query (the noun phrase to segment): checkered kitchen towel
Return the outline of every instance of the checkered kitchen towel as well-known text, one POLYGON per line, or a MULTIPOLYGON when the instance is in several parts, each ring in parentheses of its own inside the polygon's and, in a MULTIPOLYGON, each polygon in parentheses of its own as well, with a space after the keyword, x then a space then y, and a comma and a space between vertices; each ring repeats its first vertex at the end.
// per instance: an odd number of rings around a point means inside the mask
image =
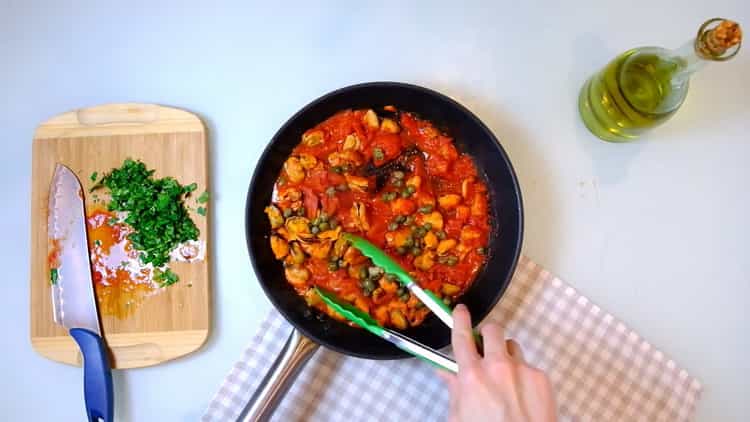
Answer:
MULTIPOLYGON (((701 392, 701 383, 621 322, 529 259, 522 257, 510 287, 488 318, 504 325, 508 336, 518 340, 529 363, 548 372, 555 391, 561 421, 686 421, 691 419, 701 392)), ((394 361, 375 361, 349 357, 321 348, 308 363, 280 404, 273 417, 274 421, 444 421, 447 412, 448 394, 441 381, 434 375, 432 367, 414 359, 394 361)), ((203 416, 203 421, 234 421, 287 340, 291 327, 276 311, 272 311, 263 323, 260 330, 226 378, 203 416)))

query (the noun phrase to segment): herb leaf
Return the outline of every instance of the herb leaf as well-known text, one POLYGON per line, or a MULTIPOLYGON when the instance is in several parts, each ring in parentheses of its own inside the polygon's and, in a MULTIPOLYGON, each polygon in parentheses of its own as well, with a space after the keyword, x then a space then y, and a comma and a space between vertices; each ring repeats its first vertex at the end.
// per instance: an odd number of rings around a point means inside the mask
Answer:
POLYGON ((209 198, 209 194, 208 191, 204 191, 197 199, 197 202, 202 204, 208 202, 209 198))
POLYGON ((170 269, 163 270, 156 269, 154 272, 154 280, 158 283, 160 287, 165 287, 174 284, 179 281, 179 277, 170 269))
POLYGON ((50 269, 50 284, 52 285, 56 285, 58 281, 59 276, 58 271, 59 270, 55 268, 51 268, 53 269, 50 269))
MULTIPOLYGON (((169 253, 177 245, 189 240, 198 240, 199 230, 190 217, 184 203, 184 195, 195 190, 198 186, 194 183, 184 187, 172 177, 157 179, 153 178, 154 170, 148 170, 143 162, 126 159, 121 167, 113 170, 104 176, 100 183, 110 189, 111 199, 108 210, 126 212, 127 216, 124 221, 135 230, 127 236, 136 249, 140 250, 140 258, 146 264, 150 263, 157 267, 163 267, 169 260, 169 253)), ((179 278, 171 270, 159 271, 160 284, 167 285, 175 283, 179 278)))
POLYGON ((198 207, 196 211, 199 215, 204 216, 206 215, 206 208, 202 207, 198 207))
POLYGON ((92 182, 96 182, 98 176, 98 172, 96 171, 95 171, 90 175, 90 179, 92 182))

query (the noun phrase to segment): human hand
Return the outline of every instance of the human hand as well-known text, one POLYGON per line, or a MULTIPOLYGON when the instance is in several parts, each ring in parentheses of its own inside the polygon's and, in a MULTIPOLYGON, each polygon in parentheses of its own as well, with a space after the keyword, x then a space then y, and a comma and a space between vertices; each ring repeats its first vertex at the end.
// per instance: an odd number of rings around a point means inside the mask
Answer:
POLYGON ((453 312, 454 326, 452 333, 452 342, 454 354, 459 367, 458 375, 439 370, 439 375, 447 384, 451 397, 448 421, 453 422, 501 421, 506 422, 554 422, 556 418, 556 407, 550 383, 546 375, 541 370, 531 367, 524 361, 520 347, 515 341, 505 339, 502 328, 497 323, 488 323, 482 327, 484 358, 478 354, 472 332, 471 318, 467 308, 463 305, 457 305, 453 312))

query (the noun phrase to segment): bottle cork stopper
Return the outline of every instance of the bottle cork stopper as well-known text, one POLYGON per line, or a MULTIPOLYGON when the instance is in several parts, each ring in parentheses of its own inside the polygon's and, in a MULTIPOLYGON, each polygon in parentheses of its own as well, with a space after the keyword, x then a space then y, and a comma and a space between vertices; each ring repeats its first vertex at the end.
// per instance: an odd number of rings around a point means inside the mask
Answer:
POLYGON ((742 32, 738 23, 726 19, 716 18, 705 22, 699 31, 696 40, 696 47, 697 51, 707 58, 723 60, 732 57, 739 49, 742 38, 742 32), (728 49, 737 46, 729 55, 724 56, 728 49), (715 23, 719 23, 711 28, 709 26, 715 23))

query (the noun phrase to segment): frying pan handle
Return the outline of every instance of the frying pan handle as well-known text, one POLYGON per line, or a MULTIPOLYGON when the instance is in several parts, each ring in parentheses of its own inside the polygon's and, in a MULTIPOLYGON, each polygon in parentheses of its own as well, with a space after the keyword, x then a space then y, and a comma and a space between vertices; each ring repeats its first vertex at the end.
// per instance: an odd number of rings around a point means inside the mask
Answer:
POLYGON ((289 388, 300 371, 318 348, 318 344, 305 336, 295 329, 291 333, 279 356, 273 364, 248 403, 240 414, 237 420, 244 422, 251 422, 268 421, 279 402, 289 388))

